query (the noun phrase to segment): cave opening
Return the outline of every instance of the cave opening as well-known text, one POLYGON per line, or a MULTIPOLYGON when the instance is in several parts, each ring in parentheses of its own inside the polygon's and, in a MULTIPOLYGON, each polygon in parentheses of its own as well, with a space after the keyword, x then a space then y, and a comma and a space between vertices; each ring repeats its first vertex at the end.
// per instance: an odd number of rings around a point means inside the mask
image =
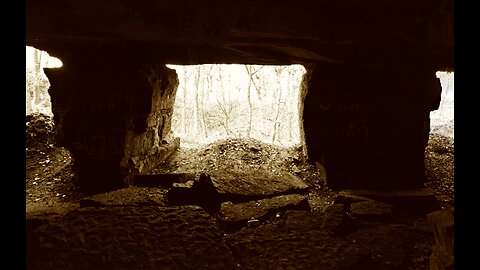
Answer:
POLYGON ((60 68, 63 64, 61 60, 55 57, 50 56, 48 52, 29 46, 26 46, 26 115, 35 114, 42 114, 48 116, 53 116, 50 97, 48 90, 50 86, 50 83, 43 69, 46 68, 60 68))
POLYGON ((204 64, 183 66, 179 65, 166 65, 176 70, 179 80, 172 120, 172 130, 175 136, 181 139, 181 147, 190 148, 195 148, 221 140, 236 138, 254 139, 269 144, 285 147, 300 146, 302 137, 300 107, 300 89, 302 78, 306 71, 303 65, 277 65, 204 64))
MULTIPOLYGON (((257 179, 251 183, 270 182, 266 180, 261 181, 256 178, 269 179, 273 177, 284 177, 286 173, 297 176, 308 182, 314 182, 325 179, 325 173, 307 162, 303 125, 303 111, 304 99, 309 86, 308 70, 302 65, 253 65, 231 64, 205 64, 203 65, 167 65, 168 68, 175 69, 179 80, 172 117, 171 131, 174 137, 180 138, 180 146, 174 153, 151 172, 152 174, 177 173, 196 173, 201 172, 220 179, 228 183, 230 178, 241 179, 257 179)), ((262 188, 254 189, 254 191, 262 192, 262 188)))
POLYGON ((435 74, 440 81, 442 89, 440 103, 438 109, 430 112, 430 133, 439 135, 450 138, 454 138, 454 71, 439 71, 435 74))

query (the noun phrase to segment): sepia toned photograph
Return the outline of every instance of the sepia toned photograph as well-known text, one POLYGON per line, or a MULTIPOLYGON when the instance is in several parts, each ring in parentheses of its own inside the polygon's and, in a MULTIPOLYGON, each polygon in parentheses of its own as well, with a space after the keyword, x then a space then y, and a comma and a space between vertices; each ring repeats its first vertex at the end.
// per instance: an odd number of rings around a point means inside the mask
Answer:
POLYGON ((25 188, 26 238, 25 263, 28 270, 232 269, 241 270, 454 270, 454 44, 453 0, 278 1, 108 0, 26 0, 26 71, 25 188))

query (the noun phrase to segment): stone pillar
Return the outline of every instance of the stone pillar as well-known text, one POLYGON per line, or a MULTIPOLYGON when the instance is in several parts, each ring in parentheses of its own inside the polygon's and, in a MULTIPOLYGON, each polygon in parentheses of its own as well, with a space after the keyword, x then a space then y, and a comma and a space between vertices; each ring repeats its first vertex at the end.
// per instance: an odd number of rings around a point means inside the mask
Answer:
POLYGON ((128 118, 127 129, 125 137, 124 157, 122 161, 122 168, 129 168, 129 184, 132 180, 131 176, 138 174, 147 174, 154 169, 180 146, 180 138, 174 138, 171 132, 171 124, 177 88, 179 83, 176 71, 160 66, 148 66, 143 74, 148 81, 150 88, 147 99, 150 103, 144 104, 148 109, 147 113, 136 114, 128 118))
POLYGON ((51 84, 49 90, 57 135, 57 144, 69 149, 74 161, 74 173, 83 192, 89 194, 104 192, 128 186, 134 174, 145 173, 167 157, 172 148, 177 147, 180 141, 169 136, 172 111, 178 82, 177 74, 163 65, 153 66, 136 63, 96 59, 92 58, 88 61, 81 59, 62 59, 64 64, 62 68, 45 70, 51 84))
POLYGON ((304 124, 305 140, 310 161, 321 163, 326 168, 328 186, 334 189, 354 188, 363 189, 406 189, 422 187, 425 179, 424 152, 428 137, 427 122, 428 113, 439 101, 441 87, 434 70, 412 69, 398 69, 374 67, 352 67, 328 65, 316 66, 311 75, 310 86, 304 102, 304 124))

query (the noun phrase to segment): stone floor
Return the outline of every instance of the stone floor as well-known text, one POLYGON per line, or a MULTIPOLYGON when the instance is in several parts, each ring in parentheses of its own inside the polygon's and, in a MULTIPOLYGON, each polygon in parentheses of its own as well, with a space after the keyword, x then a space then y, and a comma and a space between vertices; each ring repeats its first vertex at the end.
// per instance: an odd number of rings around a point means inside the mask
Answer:
POLYGON ((198 205, 173 205, 169 203, 167 190, 159 187, 132 187, 125 189, 82 199, 79 205, 47 213, 32 212, 27 215, 27 269, 333 269, 429 269, 429 261, 435 241, 432 223, 428 218, 429 211, 418 212, 404 211, 394 203, 368 198, 350 191, 339 196, 322 211, 309 206, 319 204, 318 198, 305 194, 281 195, 249 202, 223 203, 219 211, 213 212, 198 205), (227 222, 229 217, 241 222, 227 222))

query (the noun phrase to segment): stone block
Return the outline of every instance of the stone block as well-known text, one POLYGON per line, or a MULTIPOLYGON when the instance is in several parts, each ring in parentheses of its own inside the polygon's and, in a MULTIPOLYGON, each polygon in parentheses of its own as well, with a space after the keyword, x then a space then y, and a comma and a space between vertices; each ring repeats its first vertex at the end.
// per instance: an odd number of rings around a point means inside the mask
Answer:
POLYGON ((214 187, 222 198, 222 201, 240 201, 253 200, 261 198, 272 197, 272 196, 293 193, 306 193, 310 187, 306 184, 298 177, 286 172, 279 175, 272 175, 259 172, 254 175, 248 174, 244 174, 237 172, 216 172, 211 174, 211 181, 214 187))
POLYGON ((387 221, 393 218, 394 211, 393 210, 393 206, 388 204, 377 201, 371 200, 363 201, 351 204, 350 209, 350 215, 357 219, 375 221, 387 221))
POLYGON ((258 221, 266 219, 267 217, 276 215, 280 211, 297 209, 295 210, 310 210, 310 205, 309 207, 307 196, 298 194, 291 194, 289 195, 283 195, 271 198, 241 203, 225 202, 221 204, 220 215, 219 215, 222 223, 227 230, 237 228, 247 224, 250 221, 258 221))
POLYGON ((166 195, 167 191, 163 188, 128 187, 128 188, 119 189, 117 190, 99 194, 97 194, 84 198, 79 201, 80 207, 101 207, 124 206, 166 206, 167 204, 166 195))
POLYGON ((182 180, 189 180, 182 183, 174 183, 169 190, 167 195, 169 204, 178 205, 197 205, 203 207, 206 211, 215 213, 219 211, 220 207, 220 199, 219 195, 215 189, 209 177, 205 173, 197 174, 194 180, 192 180, 188 176, 182 180))

